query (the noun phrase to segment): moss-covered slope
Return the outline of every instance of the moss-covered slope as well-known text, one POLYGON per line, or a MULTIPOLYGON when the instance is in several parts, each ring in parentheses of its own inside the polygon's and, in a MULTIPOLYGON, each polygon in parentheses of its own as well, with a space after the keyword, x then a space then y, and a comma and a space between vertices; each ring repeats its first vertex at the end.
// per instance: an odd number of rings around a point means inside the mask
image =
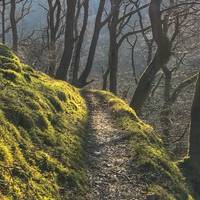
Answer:
POLYGON ((23 64, 7 47, 0 45, 0 199, 61 199, 67 199, 71 187, 81 189, 82 182, 84 174, 80 166, 82 166, 82 139, 84 135, 84 125, 87 119, 87 111, 85 103, 77 89, 66 83, 59 81, 55 81, 42 73, 34 71, 29 67, 23 64))

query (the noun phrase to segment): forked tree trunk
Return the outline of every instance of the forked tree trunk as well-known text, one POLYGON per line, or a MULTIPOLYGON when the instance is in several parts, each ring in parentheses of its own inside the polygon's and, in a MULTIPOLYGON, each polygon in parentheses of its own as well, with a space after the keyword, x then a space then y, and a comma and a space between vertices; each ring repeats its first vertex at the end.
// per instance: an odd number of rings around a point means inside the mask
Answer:
POLYGON ((77 84, 78 80, 78 74, 80 66, 80 63, 81 51, 84 38, 87 27, 89 12, 89 0, 85 0, 83 5, 84 9, 84 14, 83 23, 80 33, 77 43, 76 48, 74 53, 75 53, 74 61, 74 65, 72 75, 72 83, 75 85, 79 85, 77 84))
POLYGON ((54 77, 55 73, 56 65, 56 57, 57 59, 56 52, 56 47, 57 35, 59 31, 60 26, 61 12, 61 5, 60 0, 56 0, 54 3, 52 0, 48 0, 48 42, 49 64, 49 68, 48 72, 50 76, 54 77))
POLYGON ((93 35, 90 47, 89 52, 85 69, 83 71, 80 76, 77 84, 79 84, 76 86, 83 87, 88 84, 87 80, 92 68, 93 63, 95 54, 98 41, 100 32, 102 28, 105 24, 106 21, 103 21, 102 23, 102 18, 104 10, 105 2, 106 2, 105 0, 101 0, 99 3, 99 6, 95 22, 95 26, 93 35))
POLYGON ((148 67, 146 69, 142 75, 140 79, 137 87, 133 96, 132 100, 130 104, 131 107, 134 108, 137 113, 140 114, 142 108, 150 92, 152 84, 154 80, 155 76, 164 64, 165 65, 168 61, 170 56, 169 55, 169 49, 167 45, 166 48, 163 44, 163 48, 160 52, 158 49, 152 61, 148 67))
POLYGON ((171 48, 170 43, 167 37, 164 32, 162 27, 161 12, 160 13, 161 0, 152 0, 150 4, 149 11, 149 17, 150 15, 152 29, 153 37, 157 45, 157 51, 153 59, 142 75, 140 79, 130 104, 131 107, 134 108, 137 113, 140 114, 142 108, 145 102, 149 95, 152 84, 157 73, 161 68, 163 66, 167 64, 169 60, 170 56, 170 50, 171 48))
POLYGON ((77 0, 67 0, 67 12, 66 19, 65 32, 65 36, 64 49, 63 54, 61 59, 60 64, 56 73, 56 78, 62 80, 66 80, 72 56, 73 52, 74 40, 74 33, 73 35, 74 29, 74 21, 75 17, 76 5, 77 0))

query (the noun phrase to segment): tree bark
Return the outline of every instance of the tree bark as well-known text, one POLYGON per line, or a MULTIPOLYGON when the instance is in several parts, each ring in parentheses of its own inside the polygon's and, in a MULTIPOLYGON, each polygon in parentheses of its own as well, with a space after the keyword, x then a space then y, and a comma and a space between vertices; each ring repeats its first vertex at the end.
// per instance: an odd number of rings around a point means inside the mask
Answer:
POLYGON ((5 11, 6 7, 5 0, 2 0, 2 43, 5 44, 5 11))
POLYGON ((198 167, 200 166, 200 73, 197 81, 196 88, 196 89, 192 106, 191 115, 191 119, 190 136, 190 143, 189 152, 190 160, 193 166, 198 167))
POLYGON ((56 44, 54 43, 57 43, 52 40, 49 45, 49 67, 48 74, 52 77, 54 77, 56 65, 56 44))
POLYGON ((103 90, 107 90, 107 84, 108 78, 110 71, 110 70, 108 67, 107 69, 103 74, 103 81, 102 88, 103 90))
POLYGON ((172 71, 170 71, 167 67, 163 67, 163 71, 165 75, 164 92, 164 101, 163 106, 160 113, 160 120, 162 129, 163 137, 165 144, 168 145, 170 144, 170 133, 172 128, 172 124, 170 118, 171 112, 172 112, 171 108, 173 104, 173 103, 170 98, 171 96, 171 85, 172 75, 172 71))
POLYGON ((112 0, 111 3, 111 19, 109 25, 110 42, 109 53, 109 57, 108 66, 110 70, 110 91, 114 93, 115 94, 117 94, 117 81, 118 63, 118 54, 119 48, 117 40, 117 31, 118 21, 119 15, 120 1, 112 0))
POLYGON ((79 36, 75 51, 75 60, 74 64, 73 73, 72 83, 75 85, 77 85, 78 79, 78 75, 80 64, 80 62, 81 50, 84 38, 87 27, 88 18, 89 12, 88 14, 89 10, 89 0, 85 0, 83 5, 84 9, 84 16, 82 28, 79 36))
POLYGON ((134 108, 137 113, 140 114, 142 108, 150 92, 151 86, 154 80, 155 76, 162 66, 166 65, 168 63, 170 56, 170 50, 171 48, 169 40, 165 34, 162 28, 161 14, 160 10, 161 2, 160 0, 152 0, 150 4, 149 10, 149 14, 151 21, 152 31, 153 37, 156 42, 157 46, 158 47, 155 55, 153 59, 142 75, 140 79, 130 104, 131 107, 134 108))
POLYGON ((61 14, 61 7, 60 0, 56 0, 54 4, 52 0, 48 0, 49 11, 48 18, 48 31, 49 39, 48 43, 49 59, 49 68, 48 72, 50 76, 54 77, 55 73, 56 63, 56 39, 58 31, 59 31, 61 14))
POLYGON ((74 33, 73 35, 74 29, 74 21, 75 17, 76 5, 77 0, 67 0, 67 11, 65 29, 65 36, 64 49, 63 54, 61 59, 60 64, 56 73, 56 78, 62 80, 66 80, 67 78, 68 71, 70 64, 73 52, 74 40, 74 33))
POLYGON ((95 54, 98 41, 101 28, 105 25, 105 21, 102 22, 102 16, 104 11, 105 1, 106 0, 101 0, 99 4, 99 6, 95 22, 95 26, 93 35, 90 47, 89 52, 85 69, 83 71, 80 76, 78 81, 77 86, 82 87, 83 87, 88 84, 87 80, 92 68, 93 63, 95 54))
POLYGON ((15 0, 11 0, 10 4, 11 2, 10 17, 11 26, 12 34, 12 49, 17 52, 18 48, 18 34, 16 21, 15 17, 16 7, 16 2, 15 0))

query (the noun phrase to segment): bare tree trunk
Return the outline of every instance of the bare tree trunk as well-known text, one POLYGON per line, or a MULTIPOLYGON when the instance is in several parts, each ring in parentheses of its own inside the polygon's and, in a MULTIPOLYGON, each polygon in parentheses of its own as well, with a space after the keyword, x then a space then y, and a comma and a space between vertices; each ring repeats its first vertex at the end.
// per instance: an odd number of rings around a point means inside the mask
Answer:
POLYGON ((49 75, 53 77, 55 75, 56 63, 56 42, 57 38, 56 38, 60 27, 61 11, 61 5, 60 0, 56 0, 54 4, 52 0, 48 0, 48 4, 49 8, 48 13, 48 35, 49 39, 48 43, 49 57, 49 72, 48 70, 49 75))
POLYGON ((199 197, 200 193, 199 188, 200 181, 199 177, 200 169, 200 74, 199 72, 198 79, 196 84, 196 88, 193 101, 191 112, 191 119, 190 130, 189 149, 189 159, 183 164, 185 164, 184 167, 186 175, 188 176, 191 183, 193 189, 196 195, 196 198, 199 197))
POLYGON ((85 0, 83 5, 84 9, 84 16, 82 28, 79 36, 75 51, 74 65, 73 72, 73 76, 72 83, 75 85, 77 85, 78 78, 78 74, 80 65, 80 62, 81 50, 84 38, 87 27, 89 7, 89 0, 85 0))
POLYGON ((16 7, 16 2, 15 0, 11 0, 10 4, 11 3, 10 15, 10 19, 12 32, 12 46, 13 50, 17 52, 18 48, 18 37, 17 26, 15 17, 16 7))
POLYGON ((57 43, 52 40, 50 44, 49 45, 49 69, 48 74, 53 77, 54 77, 56 65, 56 44, 54 43, 57 43))
POLYGON ((104 13, 105 0, 101 0, 99 4, 99 6, 95 22, 95 26, 93 35, 90 47, 87 61, 86 66, 79 78, 78 82, 78 86, 81 87, 83 87, 88 84, 87 80, 92 68, 93 63, 95 54, 98 41, 99 37, 100 31, 105 24, 106 24, 107 20, 101 21, 102 19, 103 11, 104 13))
POLYGON ((6 7, 5 0, 2 0, 2 43, 5 44, 5 11, 6 7))
POLYGON ((152 0, 150 4, 149 11, 151 22, 153 37, 157 44, 158 48, 156 53, 151 63, 150 64, 146 69, 142 75, 140 79, 130 104, 130 106, 134 108, 138 114, 139 114, 150 92, 151 86, 156 74, 161 68, 163 66, 169 61, 170 55, 170 45, 169 41, 162 28, 161 14, 160 10, 161 2, 160 0, 152 0))
POLYGON ((49 14, 48 18, 49 17, 48 21, 49 40, 48 44, 49 58, 49 75, 53 77, 55 72, 56 58, 56 33, 54 27, 54 9, 52 3, 52 1, 50 0, 48 0, 49 6, 49 14))
POLYGON ((75 67, 76 53, 78 43, 79 39, 79 26, 78 28, 79 19, 81 11, 83 4, 84 1, 80 0, 77 0, 76 11, 76 13, 74 19, 74 45, 71 61, 69 68, 68 77, 68 81, 71 83, 73 83, 73 72, 75 67))
POLYGON ((118 47, 117 47, 115 42, 112 38, 111 44, 109 52, 109 61, 110 77, 110 91, 115 94, 117 94, 117 81, 118 65, 118 47))
POLYGON ((119 48, 117 40, 117 30, 119 14, 120 5, 120 1, 111 0, 111 19, 109 23, 110 42, 109 53, 109 57, 108 66, 110 70, 110 91, 114 93, 115 94, 117 94, 117 81, 118 63, 118 54, 119 48))
POLYGON ((108 67, 107 69, 103 74, 103 84, 102 88, 103 90, 107 90, 107 86, 108 78, 110 71, 110 70, 108 67))
MULTIPOLYGON (((139 114, 150 92, 151 86, 154 80, 155 76, 160 69, 167 61, 164 62, 159 52, 157 50, 156 56, 155 54, 154 58, 150 64, 144 72, 141 77, 130 104, 131 107, 135 109, 135 111, 139 114)), ((166 56, 168 52, 168 50, 167 49, 166 56)))
POLYGON ((170 133, 172 126, 171 120, 170 119, 171 111, 172 111, 171 109, 173 102, 171 102, 170 97, 171 85, 172 73, 167 67, 163 67, 163 71, 165 75, 165 79, 164 94, 164 101, 163 106, 161 110, 160 117, 160 119, 164 141, 167 145, 170 143, 170 133))
POLYGON ((56 73, 56 77, 57 79, 66 80, 72 56, 73 52, 74 40, 74 33, 73 35, 74 29, 74 21, 75 17, 76 5, 77 0, 67 0, 67 12, 66 19, 65 32, 65 36, 64 49, 63 54, 61 59, 60 64, 56 73))
POLYGON ((197 167, 200 166, 200 73, 197 81, 196 88, 196 89, 192 106, 191 115, 191 119, 190 136, 190 143, 189 152, 190 160, 193 166, 197 167))

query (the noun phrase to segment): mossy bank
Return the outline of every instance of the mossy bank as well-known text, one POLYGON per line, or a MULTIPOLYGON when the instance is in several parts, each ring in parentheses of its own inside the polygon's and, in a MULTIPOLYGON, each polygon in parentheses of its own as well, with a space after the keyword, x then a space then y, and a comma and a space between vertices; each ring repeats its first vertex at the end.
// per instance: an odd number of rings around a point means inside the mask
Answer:
POLYGON ((83 190, 84 172, 82 168, 83 148, 83 139, 85 135, 84 127, 87 120, 87 110, 84 100, 80 95, 77 89, 66 83, 59 81, 55 81, 44 74, 33 70, 28 66, 20 62, 19 58, 10 51, 7 47, 0 45, 0 199, 62 199, 68 199, 70 190, 83 190))
POLYGON ((191 195, 191 189, 181 171, 178 167, 179 163, 173 161, 173 156, 169 154, 165 148, 163 143, 159 136, 152 127, 146 124, 139 119, 136 114, 134 110, 129 107, 125 102, 112 94, 108 92, 95 90, 91 91, 108 103, 108 107, 112 113, 114 123, 119 127, 119 129, 125 130, 128 134, 132 134, 128 143, 129 148, 132 155, 131 162, 133 166, 130 166, 131 170, 138 171, 136 172, 142 176, 141 181, 145 184, 147 189, 146 193, 148 197, 147 199, 160 200, 194 200, 193 195, 191 195))

